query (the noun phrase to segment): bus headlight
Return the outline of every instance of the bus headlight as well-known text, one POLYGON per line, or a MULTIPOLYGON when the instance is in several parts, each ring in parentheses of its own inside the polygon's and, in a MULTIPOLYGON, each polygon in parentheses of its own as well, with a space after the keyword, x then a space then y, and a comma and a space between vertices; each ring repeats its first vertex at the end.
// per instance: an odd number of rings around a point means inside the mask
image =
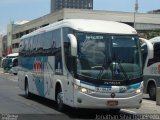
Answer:
POLYGON ((79 86, 75 84, 74 85, 74 89, 86 94, 91 94, 93 91, 83 87, 79 86))
POLYGON ((134 91, 136 92, 134 93, 139 94, 143 92, 143 82, 141 82, 141 84, 139 88, 134 91))
POLYGON ((88 93, 88 90, 85 88, 81 88, 81 90, 80 91, 84 93, 88 93))
POLYGON ((80 91, 81 92, 86 94, 90 94, 94 93, 94 91, 86 88, 81 88, 80 91))
POLYGON ((136 94, 139 94, 143 91, 141 89, 137 89, 136 92, 136 94))

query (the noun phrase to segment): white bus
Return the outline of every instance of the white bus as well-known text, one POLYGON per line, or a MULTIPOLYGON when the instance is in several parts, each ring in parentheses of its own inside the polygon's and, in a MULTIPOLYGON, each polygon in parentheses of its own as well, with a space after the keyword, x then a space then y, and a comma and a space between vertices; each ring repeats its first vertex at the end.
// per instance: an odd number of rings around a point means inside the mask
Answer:
POLYGON ((65 104, 66 105, 77 108, 102 109, 109 109, 118 111, 122 108, 139 108, 142 102, 143 88, 143 79, 140 42, 135 29, 125 24, 116 22, 96 20, 71 19, 63 20, 40 29, 34 32, 24 36, 21 39, 19 51, 19 61, 20 69, 18 73, 18 81, 19 85, 25 92, 28 97, 31 93, 56 101, 59 111, 63 109, 65 104))
POLYGON ((160 37, 156 37, 154 38, 153 38, 149 40, 153 45, 154 57, 151 59, 147 57, 148 49, 146 45, 144 43, 143 48, 142 46, 144 53, 143 51, 144 69, 144 93, 150 94, 149 95, 152 100, 156 100, 156 87, 160 87, 160 37))
POLYGON ((18 58, 19 54, 17 53, 11 53, 13 54, 9 54, 4 58, 3 58, 1 63, 2 67, 4 70, 4 72, 7 72, 15 74, 17 73, 13 72, 12 73, 12 69, 17 67, 18 65, 18 58))

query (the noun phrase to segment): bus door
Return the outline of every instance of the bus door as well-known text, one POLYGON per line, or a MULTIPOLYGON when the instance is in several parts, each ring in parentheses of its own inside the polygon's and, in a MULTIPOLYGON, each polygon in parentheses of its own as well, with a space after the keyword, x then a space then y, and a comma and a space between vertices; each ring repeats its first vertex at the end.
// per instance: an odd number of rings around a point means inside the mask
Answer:
POLYGON ((73 76, 71 76, 67 71, 65 76, 66 88, 66 97, 67 95, 66 99, 67 101, 66 102, 70 105, 72 106, 74 101, 73 100, 73 94, 74 96, 73 90, 74 92, 73 87, 73 76))

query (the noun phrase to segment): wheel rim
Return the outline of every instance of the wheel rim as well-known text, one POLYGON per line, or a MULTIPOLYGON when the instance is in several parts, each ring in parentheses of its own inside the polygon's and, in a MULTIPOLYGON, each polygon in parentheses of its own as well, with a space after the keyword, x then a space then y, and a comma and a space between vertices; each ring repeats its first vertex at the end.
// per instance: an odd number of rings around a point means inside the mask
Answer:
POLYGON ((29 92, 28 88, 28 85, 27 83, 25 93, 27 97, 29 92))
POLYGON ((58 109, 60 109, 60 111, 63 107, 63 98, 62 100, 63 96, 61 91, 60 93, 57 94, 57 99, 58 109))
POLYGON ((149 91, 149 94, 152 99, 155 97, 156 91, 155 87, 152 86, 149 91))
POLYGON ((155 94, 155 88, 151 88, 150 93, 153 97, 155 94))
POLYGON ((60 100, 61 102, 60 97, 58 94, 57 99, 57 103, 60 104, 60 100))

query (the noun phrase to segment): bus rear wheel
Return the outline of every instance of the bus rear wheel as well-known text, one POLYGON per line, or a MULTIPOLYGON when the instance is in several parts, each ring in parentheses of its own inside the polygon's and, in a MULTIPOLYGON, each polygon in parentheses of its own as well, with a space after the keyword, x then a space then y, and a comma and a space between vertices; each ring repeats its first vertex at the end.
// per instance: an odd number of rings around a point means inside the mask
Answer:
POLYGON ((25 84, 25 94, 26 98, 31 98, 31 93, 30 95, 28 82, 26 79, 25 84))
POLYGON ((148 92, 149 94, 150 99, 152 100, 156 100, 156 88, 155 84, 151 83, 149 86, 148 92))

